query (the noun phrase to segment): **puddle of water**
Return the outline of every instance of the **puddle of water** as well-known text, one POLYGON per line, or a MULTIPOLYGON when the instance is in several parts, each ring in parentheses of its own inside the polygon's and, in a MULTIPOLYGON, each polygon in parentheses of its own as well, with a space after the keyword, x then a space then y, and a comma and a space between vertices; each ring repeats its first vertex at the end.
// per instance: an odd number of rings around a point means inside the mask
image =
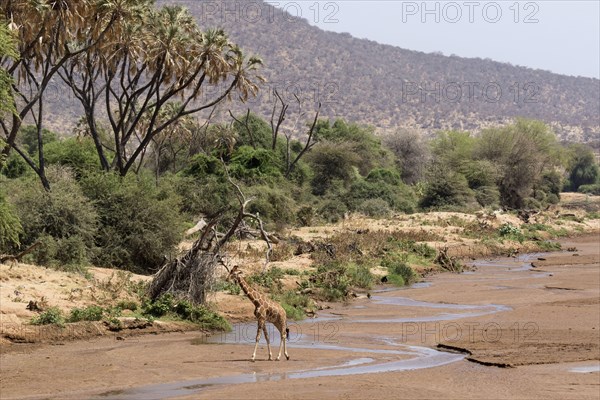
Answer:
POLYGON ((368 349, 357 349, 328 345, 323 347, 338 350, 346 350, 350 349, 376 353, 397 354, 413 354, 414 358, 405 359, 374 364, 375 360, 367 357, 354 359, 338 365, 309 370, 302 370, 282 373, 242 374, 237 375, 146 386, 128 390, 106 392, 99 395, 95 399, 104 399, 108 397, 114 400, 154 400, 184 396, 188 396, 217 385, 251 383, 286 380, 287 379, 304 379, 331 376, 343 376, 411 370, 429 368, 449 364, 463 359, 464 355, 442 352, 432 349, 414 346, 406 346, 407 351, 368 349))
POLYGON ((596 365, 585 366, 575 367, 570 369, 569 372, 580 373, 589 373, 600 372, 600 364, 594 364, 596 365))
POLYGON ((489 305, 467 305, 440 303, 434 303, 414 300, 409 298, 397 297, 392 297, 374 296, 372 299, 378 304, 392 305, 410 307, 424 307, 432 309, 440 309, 466 311, 461 313, 442 313, 433 316, 413 317, 378 319, 365 319, 355 320, 352 322, 367 323, 395 323, 418 322, 427 322, 448 321, 462 318, 482 316, 504 311, 512 310, 507 306, 491 304, 489 305))
POLYGON ((395 287, 391 287, 380 289, 374 290, 370 293, 383 293, 399 291, 410 289, 418 289, 427 288, 432 286, 432 282, 428 282, 424 281, 425 282, 418 282, 407 286, 399 287, 393 286, 395 287))

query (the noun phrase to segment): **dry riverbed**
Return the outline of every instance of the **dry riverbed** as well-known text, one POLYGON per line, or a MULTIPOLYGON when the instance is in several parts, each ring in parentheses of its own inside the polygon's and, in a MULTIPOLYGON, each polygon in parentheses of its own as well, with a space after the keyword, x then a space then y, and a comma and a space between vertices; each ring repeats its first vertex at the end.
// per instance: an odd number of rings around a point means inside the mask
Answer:
MULTIPOLYGON (((488 398, 519 399, 542 398, 571 399, 600 398, 600 237, 595 234, 562 241, 563 247, 573 251, 474 262, 476 270, 462 274, 443 273, 428 277, 427 283, 408 289, 372 292, 372 297, 334 306, 319 313, 317 318, 291 325, 290 361, 266 362, 266 345, 259 346, 257 363, 248 362, 253 348, 254 325, 238 324, 232 333, 207 337, 198 332, 122 337, 116 334, 82 341, 47 344, 13 344, 0 355, 0 392, 2 399, 25 398, 94 398, 115 399, 196 398, 216 399, 245 398, 333 399, 344 398, 488 398), (455 353, 439 350, 440 345, 461 350, 455 353)), ((275 334, 275 350, 280 342, 275 334)))

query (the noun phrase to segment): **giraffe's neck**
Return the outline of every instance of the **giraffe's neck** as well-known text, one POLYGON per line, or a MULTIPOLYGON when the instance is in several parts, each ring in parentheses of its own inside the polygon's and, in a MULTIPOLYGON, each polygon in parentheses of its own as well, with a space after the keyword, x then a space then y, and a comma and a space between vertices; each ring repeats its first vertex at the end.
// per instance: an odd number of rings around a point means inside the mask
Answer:
POLYGON ((237 277, 238 283, 248 298, 256 305, 258 305, 260 297, 260 294, 247 283, 242 277, 239 276, 237 277))

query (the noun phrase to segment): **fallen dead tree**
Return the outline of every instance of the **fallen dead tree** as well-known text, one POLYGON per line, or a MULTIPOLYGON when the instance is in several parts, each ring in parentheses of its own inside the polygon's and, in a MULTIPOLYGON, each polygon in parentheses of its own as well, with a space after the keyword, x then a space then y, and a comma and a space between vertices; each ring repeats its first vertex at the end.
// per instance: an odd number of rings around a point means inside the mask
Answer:
POLYGON ((442 268, 449 271, 454 272, 462 272, 464 267, 460 261, 455 257, 448 255, 448 246, 443 248, 439 249, 435 262, 437 264, 442 268))
POLYGON ((168 262, 157 272, 148 289, 148 295, 153 300, 168 292, 179 298, 184 298, 196 304, 202 304, 206 302, 207 295, 215 282, 217 269, 221 265, 226 266, 226 254, 224 254, 224 247, 227 242, 234 237, 244 237, 251 233, 259 236, 267 245, 265 267, 272 251, 272 236, 265 231, 262 221, 258 215, 247 212, 246 207, 252 200, 245 197, 240 187, 229 178, 230 183, 234 186, 239 206, 236 217, 229 223, 225 222, 226 209, 222 210, 208 219, 207 223, 199 230, 200 236, 193 244, 190 250, 181 256, 168 262), (251 228, 247 225, 250 220, 257 228, 251 228))
POLYGON ((30 246, 26 249, 19 253, 15 255, 6 255, 4 254, 0 255, 0 263, 12 262, 15 263, 19 261, 22 257, 28 254, 34 250, 41 245, 41 242, 36 242, 30 246))

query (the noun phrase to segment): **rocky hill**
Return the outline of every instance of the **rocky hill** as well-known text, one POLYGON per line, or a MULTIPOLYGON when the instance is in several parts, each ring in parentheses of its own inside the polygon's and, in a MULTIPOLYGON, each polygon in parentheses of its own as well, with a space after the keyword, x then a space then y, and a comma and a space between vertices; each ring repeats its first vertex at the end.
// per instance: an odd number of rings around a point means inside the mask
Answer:
MULTIPOLYGON (((273 102, 272 89, 276 88, 292 103, 294 92, 302 96, 304 112, 314 108, 319 101, 323 104, 323 116, 340 117, 357 122, 371 124, 382 130, 393 130, 399 127, 417 129, 429 134, 441 129, 461 129, 477 131, 483 127, 504 123, 516 117, 536 118, 551 124, 562 140, 597 142, 600 135, 600 79, 565 76, 545 71, 515 66, 486 59, 474 59, 417 52, 337 33, 327 32, 311 25, 304 19, 295 17, 262 1, 229 1, 207 2, 201 1, 159 0, 158 4, 183 4, 197 17, 201 28, 221 27, 248 53, 260 55, 265 63, 263 74, 268 80, 259 97, 244 105, 228 105, 240 111, 249 107, 259 114, 270 116, 273 102)), ((80 114, 75 101, 64 101, 64 95, 57 95, 51 119, 56 123, 60 114, 60 126, 65 127, 65 118, 71 122, 80 114)), ((56 93, 65 93, 59 87, 56 93)))

